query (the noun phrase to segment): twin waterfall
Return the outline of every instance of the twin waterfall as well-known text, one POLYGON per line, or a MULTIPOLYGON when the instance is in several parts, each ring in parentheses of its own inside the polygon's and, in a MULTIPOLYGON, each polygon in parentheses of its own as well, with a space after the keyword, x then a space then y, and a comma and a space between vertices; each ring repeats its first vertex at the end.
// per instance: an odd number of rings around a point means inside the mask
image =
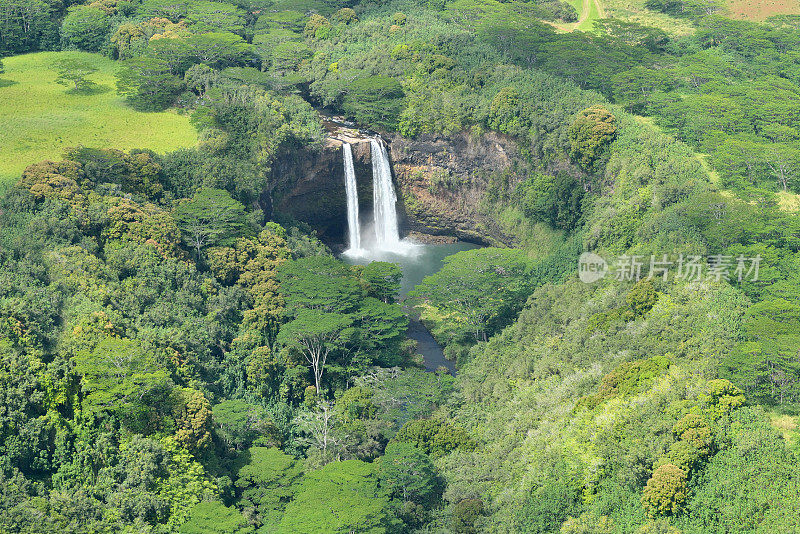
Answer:
POLYGON ((359 219, 359 208, 356 179, 351 145, 343 142, 343 153, 346 195, 347 199, 348 248, 344 253, 350 256, 369 256, 382 253, 407 254, 415 248, 411 243, 400 239, 396 206, 397 199, 392 180, 392 171, 386 146, 380 138, 370 138, 372 167, 373 191, 373 224, 374 242, 372 242, 370 232, 364 232, 365 241, 362 241, 362 230, 359 219), (363 242, 368 242, 366 247, 363 242))
POLYGON ((357 188, 351 144, 343 143, 343 152, 346 194, 347 202, 348 240, 349 247, 347 253, 353 255, 362 255, 363 251, 361 248, 361 231, 359 221, 359 209, 357 188))
POLYGON ((393 185, 391 168, 386 147, 380 140, 373 138, 371 142, 371 153, 373 176, 373 196, 374 226, 377 248, 383 250, 392 250, 397 249, 400 243, 396 210, 396 203, 397 199, 393 185))

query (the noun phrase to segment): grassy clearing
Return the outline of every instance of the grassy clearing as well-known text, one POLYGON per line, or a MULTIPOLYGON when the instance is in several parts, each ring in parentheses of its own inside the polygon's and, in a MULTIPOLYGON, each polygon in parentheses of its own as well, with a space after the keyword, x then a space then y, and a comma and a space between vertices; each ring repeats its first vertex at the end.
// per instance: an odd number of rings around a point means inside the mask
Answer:
POLYGON ((726 5, 729 16, 736 19, 744 19, 758 21, 762 21, 772 16, 779 15, 783 15, 800 14, 800 0, 727 0, 726 5))
POLYGON ((770 420, 771 426, 778 431, 791 448, 797 448, 800 444, 800 433, 798 430, 798 416, 786 413, 781 410, 771 409, 767 409, 767 414, 770 420))
POLYGON ((594 21, 601 19, 606 18, 605 12, 599 0, 589 0, 589 9, 585 19, 579 24, 578 29, 582 31, 590 31, 593 27, 594 21))
POLYGON ((5 73, 0 76, 0 185, 15 180, 27 165, 43 160, 59 158, 65 148, 77 146, 116 148, 120 149, 145 148, 161 153, 180 148, 194 145, 197 141, 196 131, 189 123, 188 117, 173 112, 155 113, 141 113, 128 108, 116 93, 114 72, 118 66, 112 61, 99 55, 79 52, 45 52, 4 58, 5 73), (72 94, 63 86, 55 83, 56 74, 52 63, 62 57, 79 57, 91 60, 100 70, 88 78, 102 86, 100 91, 93 94, 72 94))
POLYGON ((565 32, 569 32, 577 30, 588 32, 592 30, 595 21, 605 16, 605 15, 599 0, 565 0, 577 10, 579 19, 574 23, 566 23, 552 24, 558 29, 565 32))
POLYGON ((796 213, 800 212, 800 195, 798 194, 786 191, 780 191, 776 193, 777 201, 779 208, 787 212, 796 213))
POLYGON ((722 188, 721 179, 718 173, 712 166, 708 161, 708 154, 704 154, 696 153, 696 157, 701 164, 703 168, 706 172, 711 182, 718 187, 722 188))
POLYGON ((671 35, 687 35, 694 32, 692 25, 685 20, 650 10, 645 7, 645 0, 602 0, 602 6, 605 12, 605 16, 638 23, 649 26, 659 28, 671 35))
MULTIPOLYGON (((636 22, 648 26, 659 28, 674 36, 686 35, 691 34, 694 30, 693 26, 684 20, 650 10, 645 7, 645 0, 565 0, 578 10, 579 20, 575 23, 553 24, 559 29, 567 32, 577 30, 587 32, 592 32, 595 21, 607 18, 615 18, 631 22, 636 22)), ((775 0, 779 1, 795 1, 800 2, 800 0, 775 0)))

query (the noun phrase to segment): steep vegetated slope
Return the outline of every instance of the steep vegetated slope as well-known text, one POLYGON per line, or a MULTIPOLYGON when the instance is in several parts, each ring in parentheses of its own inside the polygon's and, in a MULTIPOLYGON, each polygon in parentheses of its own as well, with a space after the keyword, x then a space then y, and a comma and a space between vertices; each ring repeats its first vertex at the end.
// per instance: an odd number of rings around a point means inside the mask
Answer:
MULTIPOLYGON (((685 21, 694 31, 668 33, 635 21, 596 20, 591 32, 560 33, 540 19, 574 22, 576 13, 565 3, 472 1, 339 5, 317 2, 106 2, 29 11, 1 0, 0 50, 24 52, 59 46, 104 52, 119 61, 118 90, 135 110, 186 109, 200 135, 199 146, 164 154, 75 147, 60 161, 31 164, 4 197, 0 217, 0 389, 6 409, 0 415, 0 526, 9 532, 594 532, 793 532, 800 493, 797 451, 771 427, 768 412, 793 420, 798 399, 798 221, 788 202, 799 184, 797 20, 782 17, 761 25, 721 18, 713 4, 646 3, 648 8, 685 21), (409 296, 459 370, 458 377, 424 371, 404 334, 408 320, 397 299, 400 275, 392 263, 350 267, 336 260, 306 225, 264 201, 290 156, 319 151, 324 135, 314 105, 342 114, 390 139, 405 211, 430 226, 497 237, 498 246, 458 253, 409 296), (643 272, 614 270, 591 285, 578 279, 578 255, 587 250, 643 272), (475 166, 444 151, 494 150, 475 166), (730 277, 709 275, 707 257, 731 262, 730 277), (666 256, 673 270, 647 278, 651 260, 666 256), (706 271, 696 279, 685 272, 689 257, 706 271), (740 257, 761 270, 735 274, 740 257)), ((85 64, 65 69, 73 84, 87 89, 85 64)))

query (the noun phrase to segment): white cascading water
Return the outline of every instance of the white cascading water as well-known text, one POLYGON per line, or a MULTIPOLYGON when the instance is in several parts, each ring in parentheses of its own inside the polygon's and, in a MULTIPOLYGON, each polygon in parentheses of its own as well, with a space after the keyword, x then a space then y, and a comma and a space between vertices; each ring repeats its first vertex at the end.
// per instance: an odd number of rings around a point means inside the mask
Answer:
POLYGON ((349 247, 345 253, 351 255, 361 255, 363 252, 361 248, 361 236, 359 218, 359 205, 356 178, 354 168, 352 149, 351 145, 347 143, 343 143, 343 155, 345 182, 347 205, 347 211, 349 247))
POLYGON ((393 185, 391 168, 386 147, 379 138, 371 138, 371 154, 373 173, 373 196, 374 228, 376 236, 376 248, 380 250, 389 251, 403 252, 405 248, 400 241, 396 208, 397 199, 393 185))

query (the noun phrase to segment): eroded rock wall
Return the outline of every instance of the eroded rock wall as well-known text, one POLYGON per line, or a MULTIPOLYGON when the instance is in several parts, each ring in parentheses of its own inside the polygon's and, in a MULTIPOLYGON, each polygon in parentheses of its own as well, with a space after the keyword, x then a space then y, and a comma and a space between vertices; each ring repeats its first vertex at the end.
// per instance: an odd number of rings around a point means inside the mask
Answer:
MULTIPOLYGON (((307 147, 283 154, 273 167, 272 188, 268 193, 269 199, 264 204, 270 204, 270 211, 288 215, 313 227, 321 238, 328 243, 343 243, 347 232, 346 223, 346 201, 342 146, 341 139, 328 138, 320 149, 307 147)), ((368 140, 351 139, 361 215, 362 219, 372 211, 372 175, 369 144, 368 140)))
POLYGON ((390 138, 390 153, 407 230, 427 234, 457 237, 464 240, 490 245, 513 244, 513 236, 506 235, 485 205, 485 193, 491 175, 509 169, 519 158, 518 146, 509 138, 492 133, 474 137, 466 132, 447 136, 424 136, 413 140, 395 136, 390 138))

